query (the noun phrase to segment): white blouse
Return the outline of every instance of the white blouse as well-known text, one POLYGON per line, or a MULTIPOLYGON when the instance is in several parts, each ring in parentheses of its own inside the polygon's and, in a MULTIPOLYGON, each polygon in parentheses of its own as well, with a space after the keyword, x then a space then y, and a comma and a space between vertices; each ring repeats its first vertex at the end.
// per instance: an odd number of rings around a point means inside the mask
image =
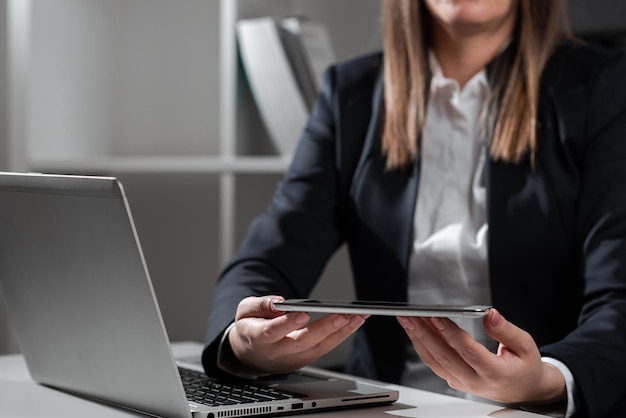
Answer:
MULTIPOLYGON (((487 259, 487 234, 484 143, 481 139, 481 110, 489 92, 489 86, 484 69, 472 77, 462 89, 456 81, 445 77, 432 51, 429 62, 433 73, 422 141, 419 182, 414 220, 414 240, 409 269, 408 297, 410 302, 432 304, 491 304, 487 259)), ((457 321, 475 337, 486 343, 481 321, 470 319, 457 321)))
MULTIPOLYGON (((425 124, 422 137, 419 181, 413 228, 413 250, 410 258, 408 288, 408 302, 428 304, 491 304, 487 259, 487 235, 485 173, 485 154, 481 137, 481 110, 489 92, 489 84, 484 70, 473 76, 462 89, 456 80, 445 77, 432 50, 428 56, 432 75, 425 124)), ((465 395, 448 387, 447 383, 436 376, 419 360, 412 347, 407 347, 408 358, 402 383, 409 386, 460 396, 465 395)), ((498 345, 486 335, 479 319, 457 319, 457 323, 475 338, 491 348, 498 345)))

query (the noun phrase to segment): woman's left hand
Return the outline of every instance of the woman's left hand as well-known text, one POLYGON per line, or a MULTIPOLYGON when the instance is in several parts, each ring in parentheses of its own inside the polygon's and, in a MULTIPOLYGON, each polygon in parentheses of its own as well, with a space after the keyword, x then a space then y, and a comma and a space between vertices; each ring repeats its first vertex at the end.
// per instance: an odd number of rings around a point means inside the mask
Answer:
POLYGON ((484 327, 489 335, 500 343, 497 353, 492 353, 449 319, 441 318, 397 317, 405 330, 421 359, 440 377, 446 380, 450 387, 498 402, 513 404, 540 404, 557 402, 566 399, 566 388, 564 378, 558 369, 542 361, 537 345, 529 334, 504 319, 497 310, 491 309, 483 320, 484 327))

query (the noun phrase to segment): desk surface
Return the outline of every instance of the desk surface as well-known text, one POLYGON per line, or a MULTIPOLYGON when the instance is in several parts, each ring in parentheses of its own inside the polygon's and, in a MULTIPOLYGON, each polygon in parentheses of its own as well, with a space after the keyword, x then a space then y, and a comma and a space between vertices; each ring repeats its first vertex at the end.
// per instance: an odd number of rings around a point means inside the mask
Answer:
MULTIPOLYGON (((73 396, 38 384, 31 380, 22 355, 0 356, 0 417, 21 418, 37 416, 44 416, 48 418, 72 418, 77 417, 104 418, 135 418, 144 416, 73 396)), ((540 417, 541 415, 510 409, 504 409, 499 406, 451 397, 395 385, 387 385, 400 391, 400 398, 394 405, 358 409, 359 418, 387 417, 442 418, 454 417, 475 418, 497 417, 502 418, 521 418, 540 417)), ((197 343, 174 343, 173 348, 175 355, 184 357, 197 354, 200 347, 197 343)), ((302 415, 303 417, 315 418, 354 417, 354 410, 344 410, 302 415)))

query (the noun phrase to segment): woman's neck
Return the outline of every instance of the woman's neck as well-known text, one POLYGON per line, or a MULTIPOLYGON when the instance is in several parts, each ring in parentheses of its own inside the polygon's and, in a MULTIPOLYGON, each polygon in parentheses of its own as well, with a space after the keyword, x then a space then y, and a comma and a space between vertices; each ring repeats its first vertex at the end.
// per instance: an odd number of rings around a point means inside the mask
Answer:
POLYGON ((457 31, 446 29, 434 24, 432 35, 433 43, 432 47, 435 54, 445 76, 457 81, 462 88, 474 75, 480 71, 497 55, 510 39, 513 32, 514 20, 506 24, 488 31, 457 31))

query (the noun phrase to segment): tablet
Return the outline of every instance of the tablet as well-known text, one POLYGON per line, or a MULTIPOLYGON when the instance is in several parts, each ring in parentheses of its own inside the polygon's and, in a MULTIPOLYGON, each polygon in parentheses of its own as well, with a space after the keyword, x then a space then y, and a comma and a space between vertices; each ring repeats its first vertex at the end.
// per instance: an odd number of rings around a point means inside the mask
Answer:
POLYGON ((282 302, 274 302, 275 309, 281 311, 291 311, 331 313, 360 314, 391 316, 411 316, 434 317, 463 318, 480 318, 486 315, 491 306, 483 305, 423 305, 400 302, 366 301, 354 300, 355 301, 332 300, 306 299, 289 299, 282 302))

